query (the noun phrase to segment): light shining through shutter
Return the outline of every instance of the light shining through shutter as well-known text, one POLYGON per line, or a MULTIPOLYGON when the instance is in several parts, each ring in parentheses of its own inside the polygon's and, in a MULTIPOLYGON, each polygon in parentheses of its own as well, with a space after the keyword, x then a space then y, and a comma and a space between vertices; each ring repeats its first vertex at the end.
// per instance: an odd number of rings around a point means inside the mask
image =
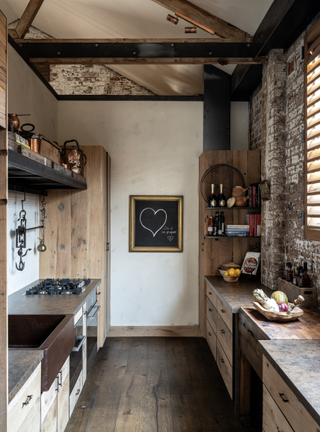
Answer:
POLYGON ((307 124, 307 159, 306 163, 307 175, 307 226, 316 228, 320 228, 320 54, 307 65, 307 98, 306 102, 307 118, 306 122, 307 124))

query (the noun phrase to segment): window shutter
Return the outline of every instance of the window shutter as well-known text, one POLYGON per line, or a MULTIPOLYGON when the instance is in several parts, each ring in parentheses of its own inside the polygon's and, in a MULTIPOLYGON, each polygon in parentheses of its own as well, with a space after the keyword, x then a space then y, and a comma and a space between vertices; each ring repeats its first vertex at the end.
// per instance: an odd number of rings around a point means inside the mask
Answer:
POLYGON ((320 241, 320 19, 311 30, 307 33, 305 43, 305 210, 306 214, 305 227, 305 235, 306 239, 320 241))

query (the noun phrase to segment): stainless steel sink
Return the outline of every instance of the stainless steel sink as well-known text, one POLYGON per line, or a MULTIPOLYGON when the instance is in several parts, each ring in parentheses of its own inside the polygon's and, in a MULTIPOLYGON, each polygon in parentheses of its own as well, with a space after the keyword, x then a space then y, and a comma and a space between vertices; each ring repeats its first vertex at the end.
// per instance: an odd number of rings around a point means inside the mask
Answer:
POLYGON ((67 315, 8 315, 9 339, 9 349, 30 350, 42 350, 44 355, 42 360, 41 383, 41 391, 47 391, 50 387, 73 348, 75 339, 74 322, 72 313, 67 315))

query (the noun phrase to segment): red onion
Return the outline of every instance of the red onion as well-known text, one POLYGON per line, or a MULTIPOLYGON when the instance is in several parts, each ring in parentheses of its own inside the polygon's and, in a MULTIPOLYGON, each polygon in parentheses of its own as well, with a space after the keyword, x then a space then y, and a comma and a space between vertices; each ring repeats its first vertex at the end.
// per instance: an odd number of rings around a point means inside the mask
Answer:
POLYGON ((288 305, 289 304, 284 303, 280 303, 279 305, 278 303, 279 311, 282 312, 287 312, 289 308, 288 305))

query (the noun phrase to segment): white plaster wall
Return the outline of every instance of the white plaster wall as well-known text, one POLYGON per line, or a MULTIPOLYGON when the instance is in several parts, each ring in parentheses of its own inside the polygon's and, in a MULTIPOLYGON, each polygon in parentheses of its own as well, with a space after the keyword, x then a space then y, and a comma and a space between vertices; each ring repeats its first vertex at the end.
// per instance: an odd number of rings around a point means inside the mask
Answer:
MULTIPOLYGON (((33 249, 23 258, 22 258, 25 263, 25 267, 23 271, 18 271, 16 268, 15 263, 19 263, 20 258, 17 253, 15 232, 20 223, 18 222, 19 214, 22 209, 21 202, 24 196, 22 193, 14 192, 9 192, 8 209, 8 227, 7 250, 7 272, 8 280, 7 293, 9 295, 22 288, 35 280, 39 278, 39 252, 36 250, 39 243, 39 230, 27 231, 26 240, 27 248, 33 249)), ((34 227, 39 225, 39 197, 37 196, 27 194, 24 204, 24 209, 26 210, 27 228, 34 227)))
POLYGON ((189 325, 198 324, 198 158, 202 152, 203 142, 203 103, 199 102, 75 102, 59 101, 58 140, 62 142, 73 137, 79 140, 80 145, 103 145, 111 156, 111 325, 116 326, 189 325), (182 253, 128 253, 128 235, 129 195, 184 195, 184 249, 182 253))
MULTIPOLYGON (((57 111, 58 103, 54 97, 29 67, 21 58, 9 44, 8 49, 8 112, 20 114, 26 113, 31 115, 27 117, 20 117, 21 123, 33 123, 36 127, 35 131, 43 134, 52 140, 56 140, 57 134, 57 111)), ((8 216, 8 267, 7 271, 8 283, 8 295, 18 290, 28 284, 39 278, 39 253, 36 249, 38 244, 39 230, 33 231, 27 233, 27 247, 33 248, 24 259, 26 263, 25 269, 21 272, 16 270, 15 263, 18 259, 17 250, 15 247, 15 230, 18 225, 17 221, 21 207, 21 200, 23 195, 19 193, 9 193, 8 216)), ((39 197, 27 194, 27 198, 24 207, 27 211, 27 227, 37 226, 39 215, 39 197)))
POLYGON ((21 125, 24 123, 31 123, 35 125, 35 132, 40 133, 52 140, 55 141, 57 137, 57 114, 58 102, 52 94, 30 68, 10 45, 8 45, 8 112, 19 114, 30 114, 30 116, 20 118, 21 125))
POLYGON ((249 150, 249 102, 231 102, 230 108, 230 150, 249 150))

